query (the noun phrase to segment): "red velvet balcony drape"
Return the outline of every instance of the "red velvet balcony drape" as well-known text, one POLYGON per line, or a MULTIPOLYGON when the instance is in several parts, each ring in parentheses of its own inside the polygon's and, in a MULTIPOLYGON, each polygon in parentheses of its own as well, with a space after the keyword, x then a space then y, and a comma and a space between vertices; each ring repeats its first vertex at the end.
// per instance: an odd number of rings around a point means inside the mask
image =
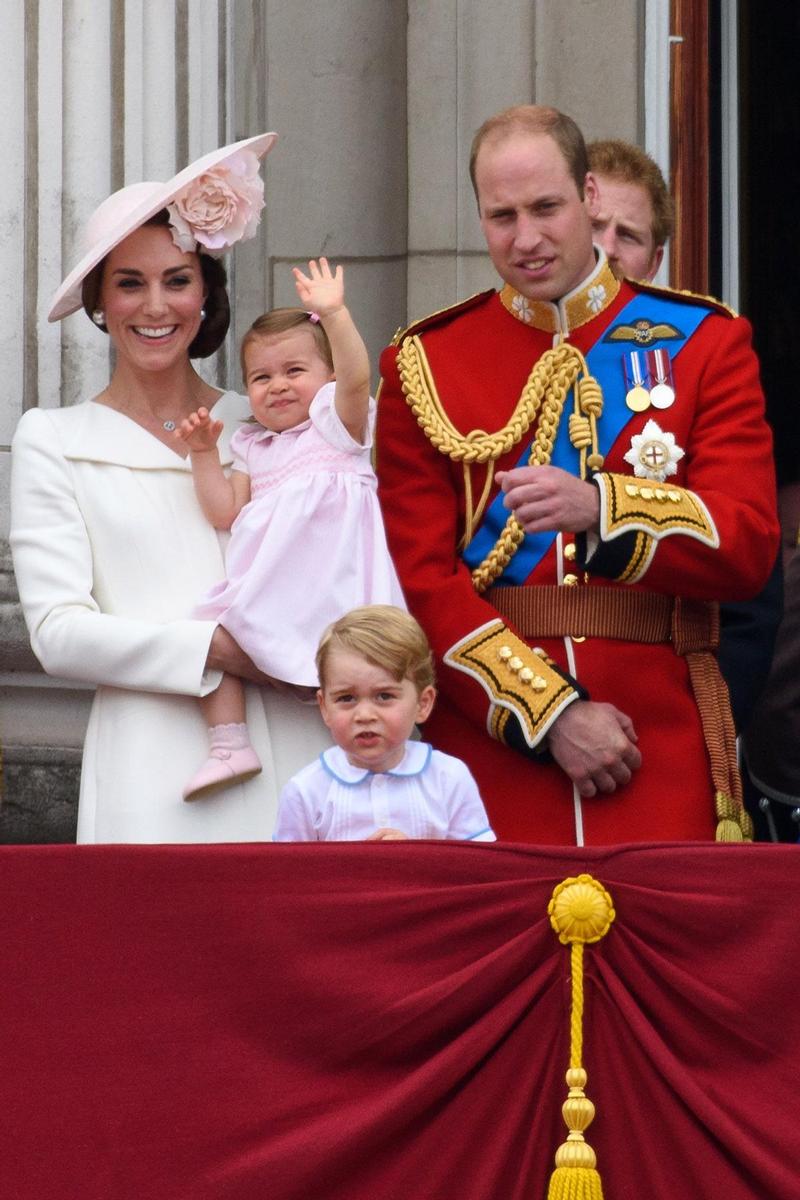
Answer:
POLYGON ((548 925, 547 904, 555 884, 588 871, 610 891, 618 914, 608 936, 587 951, 583 1059, 597 1115, 586 1136, 597 1154, 606 1200, 787 1200, 800 1195, 800 1135, 798 1131, 800 850, 794 847, 667 845, 585 850, 446 843, 164 847, 0 847, 0 1195, 6 1200, 534 1200, 544 1200, 554 1153, 566 1133, 560 1114, 569 1049, 569 956, 548 925))

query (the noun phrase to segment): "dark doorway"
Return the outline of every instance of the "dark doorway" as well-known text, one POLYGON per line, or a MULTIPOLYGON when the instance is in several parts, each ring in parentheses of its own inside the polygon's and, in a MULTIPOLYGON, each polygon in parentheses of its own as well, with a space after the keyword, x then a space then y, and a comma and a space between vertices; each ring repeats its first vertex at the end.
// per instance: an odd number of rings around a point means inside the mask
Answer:
POLYGON ((742 310, 753 322, 755 346, 760 356, 768 417, 774 430, 779 485, 800 481, 800 375, 798 353, 800 338, 800 101, 800 74, 796 63, 800 44, 800 5, 775 1, 740 0, 741 132, 742 310))

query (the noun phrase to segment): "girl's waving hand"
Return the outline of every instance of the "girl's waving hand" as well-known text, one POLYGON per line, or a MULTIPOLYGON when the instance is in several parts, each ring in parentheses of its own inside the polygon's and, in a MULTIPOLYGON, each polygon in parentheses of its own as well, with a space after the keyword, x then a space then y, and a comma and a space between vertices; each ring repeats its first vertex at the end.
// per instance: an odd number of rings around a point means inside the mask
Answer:
POLYGON ((299 268, 293 268, 295 284, 301 303, 310 311, 312 319, 318 318, 324 329, 331 347, 335 382, 335 405, 338 416, 355 441, 363 442, 366 434, 369 400, 369 361, 365 345, 344 302, 344 288, 343 269, 339 264, 332 273, 327 259, 321 256, 319 261, 309 260, 309 275, 304 274, 299 268))
POLYGON ((321 257, 318 264, 316 260, 309 260, 309 278, 298 268, 293 268, 296 288, 301 302, 308 310, 322 318, 332 314, 344 306, 344 286, 342 265, 338 265, 332 274, 328 261, 325 257, 321 257))

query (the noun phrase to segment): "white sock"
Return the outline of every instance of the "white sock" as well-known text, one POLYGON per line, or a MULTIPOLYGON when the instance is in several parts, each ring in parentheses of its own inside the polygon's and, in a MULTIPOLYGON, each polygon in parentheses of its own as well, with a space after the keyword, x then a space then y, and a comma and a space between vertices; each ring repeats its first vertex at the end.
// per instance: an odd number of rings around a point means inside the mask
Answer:
POLYGON ((211 751, 216 749, 235 750, 241 749, 251 746, 248 728, 245 723, 231 723, 212 726, 208 728, 209 744, 211 751))

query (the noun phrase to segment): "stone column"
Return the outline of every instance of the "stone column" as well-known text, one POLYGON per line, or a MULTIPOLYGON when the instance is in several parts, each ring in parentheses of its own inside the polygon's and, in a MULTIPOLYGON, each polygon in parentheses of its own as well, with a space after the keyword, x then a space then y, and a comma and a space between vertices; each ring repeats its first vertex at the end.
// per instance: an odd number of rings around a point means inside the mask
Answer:
POLYGON ((260 256, 250 251, 236 259, 236 338, 268 306, 298 303, 290 268, 322 253, 345 266, 348 302, 374 359, 405 313, 407 224, 406 123, 406 5, 396 0, 340 0, 327 6, 314 0, 268 0, 261 4, 237 6, 234 41, 237 69, 234 85, 236 110, 281 135, 266 167, 266 210, 260 256))
POLYGON ((486 21, 486 6, 479 0, 449 0, 432 6, 423 0, 411 0, 409 7, 409 61, 408 65, 410 194, 408 275, 409 281, 408 320, 412 320, 495 284, 496 278, 486 254, 468 174, 469 151, 473 133, 487 116, 513 104, 533 102, 535 94, 534 57, 536 6, 525 0, 499 0, 492 8, 492 21, 486 21))

